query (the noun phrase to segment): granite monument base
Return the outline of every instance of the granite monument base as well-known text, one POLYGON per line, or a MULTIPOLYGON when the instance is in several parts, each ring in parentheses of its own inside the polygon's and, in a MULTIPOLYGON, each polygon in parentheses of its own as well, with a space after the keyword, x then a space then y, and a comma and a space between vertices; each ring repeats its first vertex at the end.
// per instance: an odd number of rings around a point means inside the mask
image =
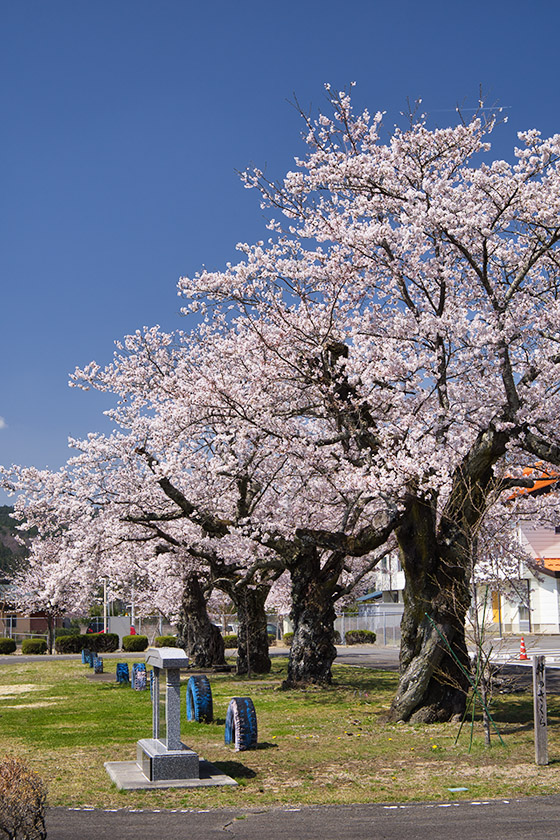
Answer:
POLYGON ((162 781, 172 779, 194 779, 199 778, 199 755, 181 742, 179 749, 168 749, 162 741, 153 739, 142 739, 137 742, 137 762, 146 777, 151 781, 162 781))

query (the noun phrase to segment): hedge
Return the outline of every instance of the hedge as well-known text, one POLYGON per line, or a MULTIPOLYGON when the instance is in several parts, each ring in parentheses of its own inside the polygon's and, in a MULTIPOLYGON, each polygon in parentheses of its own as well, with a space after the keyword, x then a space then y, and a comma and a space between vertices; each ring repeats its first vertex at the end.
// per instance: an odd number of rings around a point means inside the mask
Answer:
POLYGON ((224 646, 226 648, 237 648, 238 644, 238 636, 235 634, 227 634, 223 636, 224 646))
POLYGON ((83 649, 87 647, 87 644, 83 635, 68 635, 64 636, 58 636, 55 640, 55 649, 57 653, 78 653, 83 649))
POLYGON ((14 639, 6 637, 0 637, 0 654, 10 654, 16 651, 16 643, 14 639))
MULTIPOLYGON (((287 632, 282 636, 283 642, 286 646, 291 647, 292 642, 294 633, 292 632, 287 632)), ((341 644, 341 637, 339 632, 336 629, 334 632, 334 644, 341 644)))
POLYGON ((177 638, 172 635, 164 635, 155 637, 155 648, 168 647, 177 647, 177 638))
POLYGON ((119 646, 119 638, 118 634, 112 633, 86 633, 79 637, 82 641, 82 645, 80 649, 86 648, 96 653, 111 652, 118 650, 119 646))
POLYGON ((123 636, 122 646, 124 651, 133 652, 140 652, 145 650, 148 646, 148 637, 143 635, 136 634, 132 635, 123 636))
POLYGON ((80 630, 76 627, 56 627, 55 630, 55 637, 66 636, 76 636, 80 634, 80 630))
POLYGON ((373 644, 376 640, 376 633, 368 630, 351 630, 346 632, 345 637, 347 645, 364 644, 373 644))
POLYGON ((46 640, 42 639, 24 639, 22 642, 22 654, 45 654, 47 650, 47 644, 46 640))
MULTIPOLYGON (((224 644, 225 648, 238 648, 238 636, 235 634, 228 634, 223 636, 224 644)), ((273 634, 268 634, 268 642, 269 646, 276 644, 276 636, 273 634)))
POLYGON ((118 634, 110 633, 84 634, 59 636, 55 640, 55 650, 59 653, 78 653, 84 649, 88 649, 95 653, 112 652, 116 651, 119 647, 119 639, 118 634))

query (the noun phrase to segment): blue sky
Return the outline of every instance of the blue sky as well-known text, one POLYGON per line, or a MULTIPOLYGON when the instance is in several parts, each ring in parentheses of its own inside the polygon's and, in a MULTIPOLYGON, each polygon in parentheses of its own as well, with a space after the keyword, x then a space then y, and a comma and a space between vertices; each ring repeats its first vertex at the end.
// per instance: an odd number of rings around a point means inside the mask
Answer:
MULTIPOLYGON (((68 373, 91 360, 109 362, 115 340, 145 325, 159 324, 168 329, 189 327, 180 315, 175 282, 204 265, 215 269, 236 258, 235 243, 264 237, 263 219, 256 193, 244 190, 235 172, 255 163, 280 178, 302 151, 300 117, 288 101, 296 94, 303 107, 322 108, 326 81, 341 89, 356 81, 353 98, 357 106, 387 111, 386 124, 393 124, 408 100, 421 97, 433 123, 452 123, 456 104, 475 106, 481 84, 488 102, 506 106, 509 122, 493 137, 496 156, 509 156, 518 129, 538 128, 546 135, 559 131, 560 4, 535 0, 446 1, 310 0, 271 2, 208 0, 203 4, 184 0, 0 0, 0 62, 2 125, 0 136, 0 464, 18 463, 56 469, 68 458, 67 437, 111 429, 102 414, 104 398, 67 388, 68 373)), ((0 492, 0 504, 10 501, 0 492)))

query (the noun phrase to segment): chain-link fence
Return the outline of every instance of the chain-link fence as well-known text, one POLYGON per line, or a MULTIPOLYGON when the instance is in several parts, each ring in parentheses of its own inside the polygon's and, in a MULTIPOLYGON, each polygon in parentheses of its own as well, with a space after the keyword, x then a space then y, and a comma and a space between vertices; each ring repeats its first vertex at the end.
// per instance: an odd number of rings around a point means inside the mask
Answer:
POLYGON ((386 609, 381 605, 367 615, 343 614, 335 620, 335 629, 339 632, 342 644, 345 644, 345 634, 352 630, 367 630, 375 632, 377 637, 376 644, 400 646, 401 633, 400 628, 403 612, 403 606, 391 605, 386 609))

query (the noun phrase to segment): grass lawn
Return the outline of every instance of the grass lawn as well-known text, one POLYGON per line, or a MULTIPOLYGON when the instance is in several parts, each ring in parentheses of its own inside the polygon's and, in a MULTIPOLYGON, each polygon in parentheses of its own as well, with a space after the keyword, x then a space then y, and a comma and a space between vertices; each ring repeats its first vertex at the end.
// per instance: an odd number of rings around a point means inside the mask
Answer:
MULTIPOLYGON (((560 697, 548 697, 550 766, 535 766, 531 695, 499 695, 492 710, 506 744, 503 748, 495 737, 491 749, 484 746, 480 721, 476 722, 470 752, 471 726, 466 723, 455 746, 459 724, 416 725, 388 724, 382 721, 396 686, 396 673, 334 665, 335 684, 330 688, 289 691, 278 690, 286 669, 287 660, 274 658, 272 674, 249 680, 232 675, 210 675, 216 720, 212 725, 189 723, 183 713, 183 741, 240 783, 238 788, 117 792, 105 771, 103 761, 135 760, 137 739, 151 736, 150 691, 136 692, 129 687, 87 679, 92 670, 77 661, 16 663, 0 667, 0 753, 23 757, 48 782, 50 806, 161 808, 317 804, 503 798, 554 793, 560 788, 560 697), (225 712, 231 696, 251 696, 258 714, 259 749, 238 753, 224 743, 225 712), (467 792, 449 792, 458 787, 468 788, 467 792)), ((116 662, 106 659, 105 668, 114 670, 116 662)), ((184 711, 186 674, 182 681, 184 711)))

